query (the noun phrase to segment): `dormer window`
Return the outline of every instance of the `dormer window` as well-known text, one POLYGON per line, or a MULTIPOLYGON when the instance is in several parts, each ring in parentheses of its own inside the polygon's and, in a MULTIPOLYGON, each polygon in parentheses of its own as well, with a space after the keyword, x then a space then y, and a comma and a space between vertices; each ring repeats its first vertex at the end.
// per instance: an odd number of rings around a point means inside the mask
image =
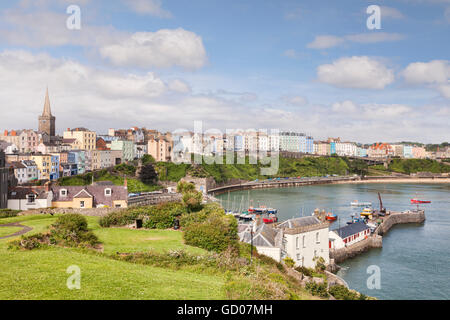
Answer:
POLYGON ((62 197, 66 197, 67 195, 67 190, 65 189, 61 189, 60 192, 60 196, 62 197))
POLYGON ((36 195, 34 194, 29 194, 27 197, 27 201, 28 199, 27 203, 30 204, 34 204, 36 199, 36 195))
POLYGON ((108 188, 104 190, 105 197, 106 196, 111 196, 112 192, 112 189, 108 188))

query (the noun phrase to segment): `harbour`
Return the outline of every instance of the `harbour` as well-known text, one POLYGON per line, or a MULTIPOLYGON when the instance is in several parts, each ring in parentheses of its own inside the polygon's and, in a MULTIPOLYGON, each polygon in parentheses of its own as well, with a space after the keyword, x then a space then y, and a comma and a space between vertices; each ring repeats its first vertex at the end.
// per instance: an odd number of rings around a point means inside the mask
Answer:
MULTIPOLYGON (((283 221, 294 217, 309 216, 317 207, 337 215, 338 219, 330 225, 330 231, 344 226, 354 214, 362 211, 363 207, 352 207, 350 203, 356 199, 363 202, 370 202, 377 208, 378 192, 380 192, 384 205, 391 214, 383 217, 383 223, 379 225, 372 237, 362 241, 352 248, 350 253, 332 253, 330 258, 336 259, 341 268, 336 274, 341 277, 355 290, 382 299, 444 299, 449 297, 450 291, 448 287, 437 290, 436 281, 446 281, 450 275, 450 270, 445 262, 450 252, 446 245, 450 224, 448 193, 450 189, 450 184, 386 184, 379 183, 375 184, 351 184, 317 185, 294 188, 283 188, 232 192, 230 198, 247 197, 249 193, 254 203, 265 203, 277 209, 279 220, 283 221), (382 286, 380 290, 368 290, 366 283, 368 275, 366 271, 370 265, 378 265, 382 271, 381 278, 382 286), (416 212, 417 206, 411 204, 411 200, 417 193, 425 199, 433 199, 432 204, 426 205, 425 212, 416 212), (426 289, 415 290, 417 281, 426 289), (413 284, 408 283, 410 279, 415 279, 413 284), (403 265, 399 257, 406 263, 403 265)), ((228 194, 222 194, 217 197, 224 202, 228 194)))

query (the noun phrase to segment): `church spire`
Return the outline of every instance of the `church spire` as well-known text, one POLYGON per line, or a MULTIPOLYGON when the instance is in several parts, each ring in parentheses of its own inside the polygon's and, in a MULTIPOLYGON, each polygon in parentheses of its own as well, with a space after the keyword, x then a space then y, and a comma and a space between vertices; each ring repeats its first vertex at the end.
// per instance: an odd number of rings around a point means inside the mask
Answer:
POLYGON ((52 116, 51 113, 50 101, 49 96, 48 88, 47 86, 45 101, 44 108, 42 116, 52 116))

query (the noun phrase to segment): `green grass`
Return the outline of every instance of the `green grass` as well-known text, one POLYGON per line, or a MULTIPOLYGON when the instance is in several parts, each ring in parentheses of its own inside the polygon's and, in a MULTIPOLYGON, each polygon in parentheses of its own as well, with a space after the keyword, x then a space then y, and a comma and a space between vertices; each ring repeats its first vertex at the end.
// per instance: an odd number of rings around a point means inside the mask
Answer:
POLYGON ((6 236, 10 235, 22 230, 22 228, 20 227, 0 227, 0 238, 6 236))
MULTIPOLYGON (((222 275, 202 274, 185 270, 172 270, 117 261, 109 258, 105 255, 87 252, 77 249, 55 247, 30 251, 7 250, 8 242, 14 238, 0 240, 0 299, 225 299, 225 293, 223 289, 225 281, 222 275), (66 268, 75 264, 81 268, 82 276, 82 289, 70 291, 66 286, 67 277, 66 268)), ((167 230, 149 230, 101 229, 98 224, 98 217, 88 217, 89 228, 93 230, 104 244, 105 254, 111 254, 117 252, 130 252, 154 250, 160 251, 184 249, 189 252, 199 254, 206 252, 201 249, 183 245, 181 233, 167 230)), ((55 221, 56 217, 45 215, 38 216, 23 216, 12 218, 0 219, 0 224, 16 222, 35 228, 26 235, 29 235, 44 231, 55 221)))

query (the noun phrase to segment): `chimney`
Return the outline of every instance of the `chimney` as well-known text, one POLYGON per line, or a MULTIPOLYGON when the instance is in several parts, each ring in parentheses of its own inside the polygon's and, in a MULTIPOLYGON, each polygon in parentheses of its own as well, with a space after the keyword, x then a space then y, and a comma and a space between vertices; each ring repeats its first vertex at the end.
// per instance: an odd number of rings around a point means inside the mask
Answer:
POLYGON ((4 132, 4 136, 8 136, 8 130, 5 130, 4 132))
POLYGON ((127 178, 125 178, 124 181, 124 188, 127 189, 127 178))
POLYGON ((46 182, 44 186, 45 186, 45 191, 48 192, 50 191, 51 187, 51 182, 49 181, 47 182, 46 182))

